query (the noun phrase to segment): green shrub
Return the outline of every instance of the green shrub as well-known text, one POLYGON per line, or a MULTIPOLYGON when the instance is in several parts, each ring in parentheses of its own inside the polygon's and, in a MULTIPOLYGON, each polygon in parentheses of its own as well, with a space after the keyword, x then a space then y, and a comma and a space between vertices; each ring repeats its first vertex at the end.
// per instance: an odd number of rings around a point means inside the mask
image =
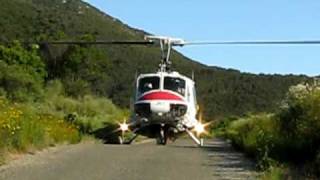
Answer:
POLYGON ((288 170, 285 168, 281 166, 274 166, 270 167, 262 174, 261 179, 264 180, 279 180, 288 179, 288 170))
POLYGON ((49 83, 46 91, 45 102, 42 104, 41 109, 44 113, 55 114, 63 118, 67 121, 71 121, 79 126, 81 131, 84 133, 89 133, 100 128, 103 128, 105 123, 115 123, 122 120, 126 117, 128 117, 128 112, 120 109, 113 104, 110 100, 102 97, 97 97, 90 95, 86 95, 77 99, 66 97, 63 86, 61 82, 56 80, 49 83))
POLYGON ((7 47, 0 45, 0 70, 1 68, 0 77, 0 95, 5 95, 11 99, 17 101, 28 101, 40 98, 42 94, 42 87, 45 76, 46 76, 45 65, 38 55, 37 48, 33 47, 29 50, 24 49, 18 42, 14 42, 11 46, 7 47))
POLYGON ((258 115, 250 115, 246 117, 240 119, 236 121, 231 122, 226 132, 226 136, 231 139, 234 145, 239 148, 245 151, 249 155, 257 158, 258 162, 258 166, 263 169, 267 168, 271 164, 274 162, 269 157, 271 152, 279 136, 278 133, 277 122, 273 119, 273 115, 269 114, 260 114, 258 115))
POLYGON ((93 88, 90 88, 88 82, 93 82, 99 84, 101 80, 108 79, 106 74, 99 74, 100 79, 93 79, 100 67, 98 63, 103 61, 102 54, 94 49, 88 50, 89 56, 97 60, 93 63, 87 61, 87 52, 86 48, 78 47, 71 57, 65 57, 69 59, 71 64, 63 64, 68 66, 69 70, 65 72, 70 79, 62 78, 65 84, 65 88, 60 80, 46 82, 46 86, 44 86, 47 74, 46 69, 50 71, 52 67, 45 67, 45 63, 41 59, 39 55, 37 46, 33 46, 29 48, 24 48, 17 41, 8 46, 0 45, 0 148, 0 165, 3 161, 3 154, 7 151, 26 151, 32 149, 39 149, 59 143, 75 143, 79 142, 83 134, 87 134, 110 125, 116 125, 117 122, 128 116, 127 112, 122 110, 117 107, 108 99, 91 95, 91 90, 97 91, 93 88))
POLYGON ((6 99, 2 98, 0 100, 0 152, 15 150, 21 151, 25 151, 29 149, 40 149, 45 147, 59 143, 74 143, 79 142, 81 137, 79 132, 76 126, 72 124, 67 123, 62 119, 58 117, 51 115, 47 114, 43 114, 36 108, 30 105, 16 104, 9 103, 6 99))
POLYGON ((226 134, 226 132, 231 122, 235 121, 239 119, 239 117, 232 116, 234 117, 228 117, 221 119, 220 119, 213 121, 210 127, 211 127, 211 133, 213 136, 224 137, 226 134))
POLYGON ((317 85, 308 85, 300 85, 291 87, 284 104, 277 115, 280 125, 280 129, 284 138, 285 136, 285 141, 289 142, 287 145, 287 149, 291 152, 290 156, 301 157, 303 158, 296 160, 305 160, 314 158, 320 146, 320 133, 319 135, 320 127, 320 87, 317 85))
MULTIPOLYGON (((232 140, 233 144, 258 160, 258 166, 262 169, 269 170, 270 167, 277 167, 279 162, 302 163, 308 166, 307 173, 320 174, 319 166, 320 162, 319 158, 320 146, 320 88, 319 84, 307 84, 305 85, 298 85, 290 88, 286 98, 283 102, 277 113, 273 114, 265 114, 249 115, 232 122, 226 127, 225 136, 232 140)), ((269 173, 276 178, 282 176, 281 169, 275 168, 269 173)))

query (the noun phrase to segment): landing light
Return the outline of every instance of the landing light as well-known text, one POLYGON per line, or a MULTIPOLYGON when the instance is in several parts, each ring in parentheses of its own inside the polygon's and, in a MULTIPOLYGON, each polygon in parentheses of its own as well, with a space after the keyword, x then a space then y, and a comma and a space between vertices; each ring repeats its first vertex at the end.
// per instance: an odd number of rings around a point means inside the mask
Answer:
MULTIPOLYGON (((193 131, 195 131, 198 137, 202 134, 208 134, 208 133, 205 128, 209 125, 211 124, 211 122, 203 123, 201 122, 203 121, 202 118, 202 111, 199 110, 199 119, 195 126, 194 125, 193 131)), ((198 106, 197 107, 198 109, 198 106)))
POLYGON ((195 131, 198 137, 199 136, 202 134, 208 134, 208 133, 205 128, 209 125, 210 125, 210 121, 209 123, 203 123, 200 121, 198 121, 196 125, 194 127, 193 131, 195 131))
POLYGON ((129 123, 128 125, 124 119, 123 123, 118 123, 120 127, 120 130, 123 132, 125 132, 129 130, 129 123))
POLYGON ((194 129, 196 132, 198 136, 203 133, 205 132, 205 124, 203 124, 200 122, 199 122, 195 125, 194 129))

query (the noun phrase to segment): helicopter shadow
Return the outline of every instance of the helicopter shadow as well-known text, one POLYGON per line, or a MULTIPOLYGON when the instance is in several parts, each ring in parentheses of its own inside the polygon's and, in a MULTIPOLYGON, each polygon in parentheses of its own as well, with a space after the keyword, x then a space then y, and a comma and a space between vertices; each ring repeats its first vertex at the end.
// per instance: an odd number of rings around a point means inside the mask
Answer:
POLYGON ((110 123, 106 122, 105 124, 104 122, 104 127, 96 130, 91 133, 95 138, 100 140, 105 144, 119 144, 119 139, 120 133, 121 132, 117 131, 118 127, 118 125, 113 123, 110 123))

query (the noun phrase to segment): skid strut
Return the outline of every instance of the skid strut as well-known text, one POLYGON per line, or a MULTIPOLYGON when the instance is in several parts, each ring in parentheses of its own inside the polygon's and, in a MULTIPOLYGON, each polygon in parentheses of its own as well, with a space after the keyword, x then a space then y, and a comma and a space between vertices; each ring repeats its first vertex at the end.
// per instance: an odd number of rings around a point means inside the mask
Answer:
POLYGON ((140 135, 136 134, 135 133, 140 129, 135 129, 132 131, 134 134, 134 136, 128 140, 125 140, 125 135, 124 137, 125 132, 123 131, 121 132, 121 136, 119 136, 119 144, 130 144, 140 135))
POLYGON ((196 144, 201 147, 204 145, 203 139, 201 137, 200 139, 193 134, 190 130, 186 129, 186 131, 187 133, 196 144))

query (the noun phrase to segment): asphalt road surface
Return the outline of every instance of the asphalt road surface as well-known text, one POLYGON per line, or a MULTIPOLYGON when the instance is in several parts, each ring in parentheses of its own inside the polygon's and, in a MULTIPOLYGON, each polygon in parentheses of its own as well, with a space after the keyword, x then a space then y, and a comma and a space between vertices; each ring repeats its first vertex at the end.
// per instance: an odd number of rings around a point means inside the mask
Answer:
POLYGON ((127 145, 108 145, 93 143, 86 143, 68 146, 62 146, 31 155, 27 155, 11 162, 7 165, 0 167, 0 179, 17 180, 116 180, 180 180, 235 179, 257 179, 257 174, 254 169, 254 164, 240 153, 233 150, 231 146, 226 142, 219 139, 207 140, 205 148, 197 148, 190 139, 179 139, 174 143, 169 144, 166 146, 158 146, 152 141, 144 142, 139 144, 127 145))

